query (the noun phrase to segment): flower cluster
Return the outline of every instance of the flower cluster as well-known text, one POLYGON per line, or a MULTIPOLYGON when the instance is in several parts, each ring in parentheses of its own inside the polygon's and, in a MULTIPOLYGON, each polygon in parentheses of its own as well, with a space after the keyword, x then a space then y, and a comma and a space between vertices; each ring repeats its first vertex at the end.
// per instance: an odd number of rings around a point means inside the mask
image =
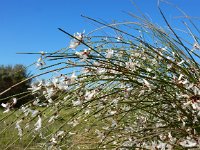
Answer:
POLYGON ((74 34, 74 40, 73 38, 70 42, 69 48, 73 49, 74 50, 80 45, 83 40, 84 36, 84 32, 82 33, 76 32, 78 33, 74 34))

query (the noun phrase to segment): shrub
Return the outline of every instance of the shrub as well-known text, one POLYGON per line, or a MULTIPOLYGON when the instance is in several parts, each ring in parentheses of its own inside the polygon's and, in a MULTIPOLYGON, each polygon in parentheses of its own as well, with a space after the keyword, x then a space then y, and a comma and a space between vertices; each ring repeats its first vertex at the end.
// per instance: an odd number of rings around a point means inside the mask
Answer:
POLYGON ((106 24, 92 18, 84 17, 103 26, 87 34, 83 33, 77 33, 73 35, 59 28, 59 30, 71 37, 72 39, 68 47, 50 54, 41 53, 37 66, 42 70, 56 68, 45 72, 42 74, 56 72, 52 78, 40 82, 32 85, 29 89, 33 94, 41 95, 44 99, 36 98, 32 103, 21 108, 21 113, 15 122, 19 137, 11 143, 7 143, 6 148, 12 147, 18 140, 22 141, 34 134, 34 138, 25 147, 29 148, 35 139, 42 141, 37 147, 51 149, 118 149, 122 150, 131 149, 177 149, 200 148, 200 105, 199 60, 199 56, 196 50, 200 49, 197 37, 193 33, 187 25, 186 28, 189 31, 187 39, 179 36, 168 23, 161 10, 160 12, 169 28, 165 29, 160 27, 150 22, 147 18, 134 17, 138 21, 110 24, 106 24), (113 30, 118 34, 113 36, 103 35, 98 35, 96 31, 104 28, 108 28, 107 32, 113 30), (190 43, 189 36, 195 41, 194 45, 190 43), (51 60, 52 64, 45 63, 46 60, 51 60), (55 100, 51 98, 57 93, 55 100), (64 72, 67 68, 69 72, 64 72))
MULTIPOLYGON (((22 65, 18 64, 14 66, 9 65, 7 66, 1 65, 0 68, 0 93, 6 90, 16 84, 30 77, 30 73, 28 73, 26 67, 22 65)), ((17 86, 13 87, 12 90, 8 90, 10 91, 3 93, 5 94, 0 95, 1 102, 5 102, 4 103, 8 101, 13 97, 22 97, 22 95, 18 96, 15 96, 15 95, 20 93, 27 92, 27 88, 31 87, 30 86, 31 80, 29 80, 27 81, 22 83, 17 86)), ((16 106, 19 106, 28 101, 29 101, 27 97, 25 98, 27 99, 23 99, 23 98, 19 101, 18 102, 16 106)))

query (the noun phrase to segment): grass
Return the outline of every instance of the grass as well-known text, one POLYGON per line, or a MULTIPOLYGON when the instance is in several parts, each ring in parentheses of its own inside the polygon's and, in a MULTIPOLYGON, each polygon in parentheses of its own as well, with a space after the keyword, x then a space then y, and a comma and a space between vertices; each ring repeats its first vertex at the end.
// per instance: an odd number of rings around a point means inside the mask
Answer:
MULTIPOLYGON (((18 110, 13 112, 10 112, 10 117, 8 113, 8 117, 5 118, 7 119, 2 119, 3 118, 5 117, 5 113, 4 115, 2 109, 0 115, 1 120, 1 124, 0 128, 1 132, 0 141, 0 149, 4 149, 8 148, 9 150, 13 149, 16 150, 21 150, 26 148, 29 149, 44 149, 41 144, 43 144, 41 142, 45 139, 41 138, 37 133, 36 135, 33 133, 34 131, 35 130, 30 128, 34 126, 34 125, 37 120, 37 118, 36 118, 29 122, 30 129, 24 130, 23 129, 23 133, 24 135, 19 140, 18 130, 14 127, 16 127, 16 120, 19 120, 18 117, 20 118, 21 111, 18 110), (30 146, 27 148, 28 144, 30 146), (11 143, 14 142, 13 144, 11 143)), ((43 124, 44 128, 42 130, 43 136, 47 135, 56 131, 57 127, 61 125, 63 122, 63 120, 59 119, 58 119, 55 125, 47 124, 45 126, 45 121, 43 124)), ((26 121, 25 119, 24 122, 26 121)))
MULTIPOLYGON (((19 139, 18 130, 14 127, 16 127, 16 122, 22 116, 20 110, 12 111, 5 115, 2 109, 0 115, 1 124, 0 129, 1 133, 0 140, 0 149, 15 150, 20 150, 24 149, 31 150, 41 150, 45 149, 46 146, 44 144, 46 141, 46 145, 52 137, 52 134, 57 132, 59 127, 61 131, 67 131, 72 128, 73 128, 71 124, 67 124, 68 116, 64 110, 62 112, 62 117, 58 117, 55 122, 51 123, 48 122, 49 117, 50 118, 49 114, 53 114, 50 110, 46 110, 43 114, 46 119, 42 121, 42 128, 40 133, 42 133, 42 137, 41 138, 40 134, 35 132, 34 129, 34 125, 37 120, 37 115, 34 119, 30 117, 28 120, 23 120, 23 125, 22 123, 21 127, 23 130, 23 136, 19 139), (29 123, 30 128, 28 129, 25 128, 26 122, 29 123)), ((96 140, 97 142, 96 136, 94 131, 90 130, 90 131, 84 133, 84 135, 83 136, 81 132, 79 133, 76 132, 76 135, 72 137, 68 136, 67 140, 62 141, 59 147, 63 149, 80 149, 76 146, 78 145, 84 149, 90 148, 95 146, 96 140)), ((45 108, 41 108, 38 110, 43 111, 44 109, 45 108)), ((73 130, 72 133, 70 134, 73 134, 73 130)), ((74 129, 76 128, 75 126, 74 129)), ((55 146, 56 148, 56 143, 55 146)))

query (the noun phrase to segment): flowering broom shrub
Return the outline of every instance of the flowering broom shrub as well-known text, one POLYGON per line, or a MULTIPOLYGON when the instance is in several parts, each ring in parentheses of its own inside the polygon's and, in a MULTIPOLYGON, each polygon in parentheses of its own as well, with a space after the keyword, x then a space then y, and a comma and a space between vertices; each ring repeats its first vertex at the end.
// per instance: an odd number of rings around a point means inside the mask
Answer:
MULTIPOLYGON (((18 135, 13 140, 6 143, 4 149, 8 149, 18 142, 26 141, 29 136, 30 140, 22 148, 27 149, 33 146, 37 149, 115 149, 123 150, 132 149, 147 149, 152 150, 200 148, 200 89, 199 58, 198 51, 200 48, 197 37, 185 22, 185 26, 188 34, 186 40, 178 35, 176 33, 167 21, 161 10, 160 11, 162 16, 167 25, 167 29, 159 27, 151 22, 146 18, 133 17, 138 21, 109 24, 106 24, 88 17, 84 17, 101 25, 101 27, 89 33, 76 33, 72 35, 59 27, 59 30, 72 38, 69 46, 53 53, 49 53, 41 52, 41 56, 37 62, 38 69, 45 71, 37 76, 52 73, 52 77, 33 84, 28 90, 36 97, 33 101, 26 104, 18 110, 16 119, 12 122, 3 130, 0 133, 2 135, 10 128, 15 127, 18 135), (114 30, 116 34, 114 36, 99 34, 102 29, 109 33, 114 30)), ((10 113, 1 119, 1 122, 5 121, 16 112, 6 112, 10 113)), ((3 107, 10 110, 12 105, 4 104, 3 107)))

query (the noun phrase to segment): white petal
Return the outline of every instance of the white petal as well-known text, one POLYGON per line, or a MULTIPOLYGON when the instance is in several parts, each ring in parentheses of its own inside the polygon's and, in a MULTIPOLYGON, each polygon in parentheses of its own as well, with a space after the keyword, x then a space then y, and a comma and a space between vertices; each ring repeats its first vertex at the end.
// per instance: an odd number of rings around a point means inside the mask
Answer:
POLYGON ((38 120, 35 124, 35 128, 36 126, 35 130, 37 131, 41 129, 42 125, 42 120, 40 116, 38 116, 38 120))
POLYGON ((15 105, 17 103, 17 99, 15 98, 13 98, 13 104, 15 105))
POLYGON ((3 103, 0 105, 5 108, 9 105, 6 103, 7 104, 3 103))

